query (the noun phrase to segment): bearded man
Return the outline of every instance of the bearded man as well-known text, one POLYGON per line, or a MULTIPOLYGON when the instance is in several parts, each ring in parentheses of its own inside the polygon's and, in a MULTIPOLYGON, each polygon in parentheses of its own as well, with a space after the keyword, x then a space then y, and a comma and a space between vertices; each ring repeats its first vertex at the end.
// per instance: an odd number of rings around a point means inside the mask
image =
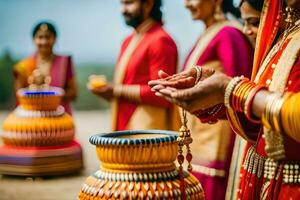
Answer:
POLYGON ((126 24, 132 27, 133 31, 123 42, 117 62, 113 83, 100 88, 88 88, 95 94, 111 102, 112 102, 112 128, 114 131, 119 130, 129 130, 136 129, 140 130, 151 129, 171 129, 172 126, 170 122, 172 110, 172 105, 162 98, 155 96, 147 84, 149 80, 157 79, 158 70, 163 70, 170 74, 175 74, 177 67, 177 63, 178 57, 176 44, 166 31, 163 28, 161 6, 161 0, 121 0, 122 12, 126 24))

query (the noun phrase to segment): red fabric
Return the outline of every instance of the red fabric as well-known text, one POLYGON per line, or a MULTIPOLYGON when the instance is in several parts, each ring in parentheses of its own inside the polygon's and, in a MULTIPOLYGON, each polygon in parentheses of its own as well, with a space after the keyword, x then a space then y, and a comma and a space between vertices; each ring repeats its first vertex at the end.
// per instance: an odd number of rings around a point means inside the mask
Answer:
POLYGON ((74 149, 81 148, 80 144, 75 140, 73 140, 69 143, 64 145, 51 146, 35 147, 21 147, 6 145, 1 146, 0 149, 0 155, 3 155, 8 156, 6 155, 13 156, 20 156, 18 155, 26 156, 30 155, 31 156, 35 153, 52 152, 52 151, 64 149, 65 151, 74 149))
MULTIPOLYGON (((155 95, 150 89, 148 85, 148 81, 158 79, 158 71, 161 69, 170 74, 176 73, 178 56, 177 53, 177 48, 175 43, 171 37, 165 32, 161 25, 157 23, 151 27, 133 53, 127 67, 123 83, 125 85, 140 85, 140 91, 141 103, 156 106, 165 107, 166 109, 171 107, 171 103, 155 95)), ((118 105, 117 130, 124 130, 133 113, 139 104, 122 99, 120 99, 118 105)), ((124 52, 133 36, 131 34, 124 42, 122 45, 119 60, 124 52)))
POLYGON ((265 0, 264 4, 266 9, 263 10, 260 27, 260 30, 258 34, 255 55, 254 60, 254 64, 252 72, 252 80, 254 79, 257 72, 262 62, 272 46, 274 41, 276 37, 279 26, 279 24, 281 21, 281 13, 283 0, 265 0))
MULTIPOLYGON (((271 180, 269 188, 267 191, 267 199, 298 199, 300 196, 300 185, 287 185, 282 182, 283 165, 282 163, 278 172, 280 178, 271 180)), ((255 199, 259 198, 263 185, 267 180, 263 178, 257 178, 257 176, 242 169, 242 178, 241 180, 239 198, 244 199, 255 199)), ((285 151, 286 157, 283 162, 291 161, 295 161, 300 162, 300 155, 297 151, 300 147, 300 143, 299 143, 287 135, 283 135, 285 151)), ((288 84, 285 91, 295 92, 295 93, 300 91, 300 59, 298 59, 294 65, 290 73, 288 80, 288 84)), ((272 59, 263 74, 259 82, 261 84, 265 84, 267 80, 272 78, 274 70, 271 66, 273 63, 277 63, 284 49, 289 41, 287 41, 282 48, 272 59)), ((267 157, 265 150, 265 141, 262 135, 262 128, 258 134, 257 132, 258 137, 256 147, 256 152, 260 155, 267 157)), ((245 120, 244 124, 248 123, 245 120)), ((248 130, 246 133, 249 134, 248 130)))

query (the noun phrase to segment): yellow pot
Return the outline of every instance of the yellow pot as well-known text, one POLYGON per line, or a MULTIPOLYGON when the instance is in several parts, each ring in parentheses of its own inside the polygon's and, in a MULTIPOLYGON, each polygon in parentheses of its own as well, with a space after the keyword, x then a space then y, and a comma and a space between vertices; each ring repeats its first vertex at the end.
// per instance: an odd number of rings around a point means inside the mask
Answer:
POLYGON ((123 131, 100 135, 95 135, 90 138, 90 142, 96 146, 97 155, 101 163, 100 169, 88 178, 84 184, 79 194, 79 199, 171 199, 181 199, 183 198, 199 200, 204 199, 204 194, 200 183, 194 176, 184 171, 182 181, 179 177, 178 170, 175 165, 175 161, 178 153, 177 138, 177 133, 169 131, 153 130, 145 131, 123 131))
POLYGON ((56 110, 56 108, 60 105, 62 96, 63 96, 64 92, 61 88, 56 87, 52 87, 51 86, 50 91, 33 91, 35 92, 30 91, 26 88, 18 90, 17 95, 20 105, 23 109, 30 110, 40 110, 45 111, 56 110))

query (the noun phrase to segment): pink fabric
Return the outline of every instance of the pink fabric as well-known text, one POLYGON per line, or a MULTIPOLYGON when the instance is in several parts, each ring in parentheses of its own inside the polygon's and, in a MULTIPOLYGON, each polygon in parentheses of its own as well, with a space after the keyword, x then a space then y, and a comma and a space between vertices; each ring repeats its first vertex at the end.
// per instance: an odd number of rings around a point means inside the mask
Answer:
MULTIPOLYGON (((218 60, 222 63, 225 73, 230 76, 236 76, 243 75, 250 78, 253 56, 253 49, 249 41, 244 34, 237 29, 232 27, 224 27, 212 40, 209 44, 206 49, 200 57, 197 63, 200 66, 210 61, 218 60)), ((225 199, 225 195, 226 191, 228 176, 235 137, 235 135, 232 131, 232 136, 230 139, 229 145, 227 149, 227 159, 224 161, 204 161, 206 160, 196 161, 194 159, 194 163, 207 167, 224 170, 226 171, 226 177, 218 177, 208 176, 204 174, 198 173, 193 173, 200 181, 204 189, 205 195, 205 200, 213 200, 217 199, 220 200, 225 199)), ((185 64, 186 64, 193 50, 187 58, 185 64)), ((195 155, 198 152, 194 152, 195 155)))
MULTIPOLYGON (((59 87, 64 89, 66 84, 68 80, 72 79, 74 77, 74 73, 72 61, 70 56, 63 56, 55 55, 51 69, 51 81, 50 85, 52 86, 59 87)), ((63 100, 62 105, 63 107, 64 105, 65 110, 68 114, 72 115, 72 113, 71 106, 69 102, 64 102, 63 100)))

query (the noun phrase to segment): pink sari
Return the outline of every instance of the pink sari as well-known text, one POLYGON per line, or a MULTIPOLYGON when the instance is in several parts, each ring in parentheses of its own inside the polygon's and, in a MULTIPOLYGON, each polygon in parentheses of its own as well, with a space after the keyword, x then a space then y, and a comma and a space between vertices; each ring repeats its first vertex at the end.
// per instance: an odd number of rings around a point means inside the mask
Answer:
MULTIPOLYGON (((70 56, 63 56, 55 55, 51 69, 51 81, 50 85, 52 86, 59 87, 65 89, 66 83, 72 79, 74 78, 74 73, 72 61, 70 56)), ((72 112, 70 102, 68 102, 62 101, 62 106, 64 106, 65 110, 68 114, 72 115, 72 112)))
MULTIPOLYGON (((196 116, 188 115, 188 125, 194 140, 192 144, 193 159, 192 163, 193 167, 193 174, 198 178, 202 185, 205 193, 205 200, 225 199, 225 195, 227 186, 231 158, 235 139, 235 135, 231 129, 228 120, 220 120, 215 124, 203 124, 196 116)), ((237 29, 233 22, 224 21, 215 24, 207 29, 205 33, 201 37, 189 55, 185 63, 185 68, 189 68, 196 65, 201 66, 208 66, 225 73, 230 76, 244 75, 250 77, 253 55, 253 49, 250 43, 246 37, 239 29, 237 29)))

